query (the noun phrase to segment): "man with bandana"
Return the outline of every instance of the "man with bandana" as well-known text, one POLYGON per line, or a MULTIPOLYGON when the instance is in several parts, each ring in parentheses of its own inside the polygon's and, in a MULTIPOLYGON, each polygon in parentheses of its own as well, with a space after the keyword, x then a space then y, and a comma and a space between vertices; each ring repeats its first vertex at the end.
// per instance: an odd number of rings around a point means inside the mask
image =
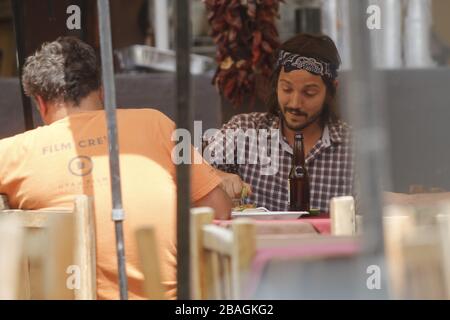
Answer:
POLYGON ((205 137, 207 148, 206 157, 211 163, 222 177, 222 186, 232 198, 240 198, 243 189, 250 189, 250 194, 244 201, 274 211, 285 211, 289 209, 288 190, 288 177, 292 159, 292 149, 295 133, 299 132, 303 133, 307 169, 310 177, 310 198, 311 207, 328 213, 330 199, 336 196, 353 195, 353 159, 349 126, 340 120, 335 110, 337 82, 337 73, 340 63, 340 58, 336 46, 328 36, 322 35, 299 34, 281 45, 277 54, 277 62, 272 76, 270 97, 268 105, 270 111, 263 113, 253 113, 236 115, 213 136, 205 137), (259 139, 247 139, 245 144, 239 144, 236 133, 230 140, 230 133, 234 131, 242 133, 252 130, 260 137, 261 132, 265 131, 271 140, 277 139, 276 144, 268 143, 271 161, 276 160, 276 170, 265 170, 267 163, 261 156, 268 150, 261 150, 259 139), (245 161, 238 157, 239 151, 245 155, 245 161), (248 161, 257 158, 257 162, 248 161))

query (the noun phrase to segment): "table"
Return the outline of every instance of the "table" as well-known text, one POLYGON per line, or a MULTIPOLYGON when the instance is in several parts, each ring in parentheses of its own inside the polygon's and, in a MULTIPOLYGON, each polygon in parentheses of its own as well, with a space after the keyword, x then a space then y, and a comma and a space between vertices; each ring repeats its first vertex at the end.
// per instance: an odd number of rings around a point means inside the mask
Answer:
MULTIPOLYGON (((254 220, 257 229, 259 234, 264 233, 284 233, 288 234, 299 233, 317 233, 325 235, 329 235, 331 232, 331 221, 328 213, 322 213, 317 216, 305 216, 298 219, 292 220, 254 220)), ((214 224, 225 227, 229 226, 232 220, 214 220, 214 224)))

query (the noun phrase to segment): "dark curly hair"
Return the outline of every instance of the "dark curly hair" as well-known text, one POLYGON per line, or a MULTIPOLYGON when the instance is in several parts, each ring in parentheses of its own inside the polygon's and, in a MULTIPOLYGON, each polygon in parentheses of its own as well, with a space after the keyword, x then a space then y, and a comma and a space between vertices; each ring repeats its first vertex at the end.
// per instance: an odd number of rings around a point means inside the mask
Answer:
MULTIPOLYGON (((322 34, 312 34, 302 33, 291 38, 282 44, 281 45, 276 53, 275 57, 278 57, 279 50, 282 50, 301 55, 306 57, 310 57, 324 61, 335 65, 337 70, 341 64, 341 60, 336 46, 331 38, 322 34)), ((322 115, 322 122, 331 121, 337 121, 338 117, 336 93, 336 87, 331 79, 321 76, 327 88, 327 93, 324 108, 322 115)), ((282 67, 275 67, 270 80, 270 89, 271 91, 267 102, 269 111, 270 114, 278 115, 279 106, 277 92, 277 85, 281 68, 282 67)))
POLYGON ((92 92, 100 87, 101 83, 100 69, 94 49, 90 46, 77 38, 71 37, 60 37, 52 42, 43 44, 40 50, 36 51, 32 56, 28 57, 23 69, 22 82, 26 95, 32 97, 40 96, 46 101, 50 101, 61 100, 65 102, 72 102, 77 107, 81 100, 92 92))

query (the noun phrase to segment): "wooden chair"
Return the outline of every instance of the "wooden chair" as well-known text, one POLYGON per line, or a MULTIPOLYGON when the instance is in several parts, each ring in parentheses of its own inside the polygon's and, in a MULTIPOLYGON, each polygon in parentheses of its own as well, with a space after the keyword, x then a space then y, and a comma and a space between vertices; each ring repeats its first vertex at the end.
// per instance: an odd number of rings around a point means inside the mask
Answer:
POLYGON ((137 230, 136 235, 140 259, 144 275, 144 289, 146 297, 150 300, 162 300, 166 298, 164 292, 161 280, 160 266, 158 256, 155 232, 154 227, 147 227, 137 230))
POLYGON ((241 299, 242 295, 248 276, 250 270, 251 262, 255 253, 255 228, 251 221, 246 219, 238 219, 233 221, 231 229, 227 229, 213 224, 213 218, 214 214, 211 208, 195 208, 191 210, 191 263, 193 299, 241 299))
POLYGON ((23 210, 16 210, 8 209, 6 198, 1 196, 0 216, 18 220, 25 231, 25 236, 22 251, 22 261, 21 265, 19 291, 18 298, 23 299, 72 299, 83 300, 96 298, 96 256, 95 231, 92 202, 87 196, 76 196, 73 209, 23 210))

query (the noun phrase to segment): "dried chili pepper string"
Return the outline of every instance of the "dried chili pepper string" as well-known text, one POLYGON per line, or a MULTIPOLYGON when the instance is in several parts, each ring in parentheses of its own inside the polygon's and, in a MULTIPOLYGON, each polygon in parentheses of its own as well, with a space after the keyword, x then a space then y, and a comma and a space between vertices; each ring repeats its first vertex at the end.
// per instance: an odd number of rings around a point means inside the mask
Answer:
POLYGON ((247 0, 245 5, 239 0, 205 0, 206 7, 208 12, 208 20, 211 26, 211 35, 217 47, 216 59, 219 64, 212 82, 224 98, 231 102, 234 107, 242 106, 245 97, 250 96, 250 104, 254 104, 256 85, 256 75, 268 78, 271 72, 273 64, 273 52, 279 47, 279 40, 275 22, 278 17, 279 4, 284 0, 247 0))

